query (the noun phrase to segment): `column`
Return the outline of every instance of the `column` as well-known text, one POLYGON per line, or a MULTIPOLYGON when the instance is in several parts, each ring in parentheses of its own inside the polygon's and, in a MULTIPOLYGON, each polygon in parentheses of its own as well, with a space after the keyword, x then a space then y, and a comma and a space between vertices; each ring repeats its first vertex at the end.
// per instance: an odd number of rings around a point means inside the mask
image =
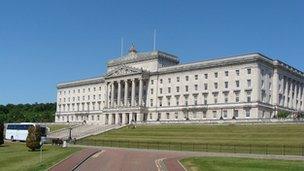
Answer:
POLYGON ((105 95, 106 93, 105 97, 106 95, 105 100, 106 108, 110 107, 108 105, 108 99, 109 101, 108 96, 109 98, 108 91, 108 82, 106 82, 106 91, 105 95))
POLYGON ((287 106, 288 94, 288 80, 285 76, 284 79, 284 83, 285 81, 284 85, 285 83, 284 92, 284 97, 285 95, 284 103, 284 107, 289 107, 287 106))
POLYGON ((143 102, 142 98, 143 88, 143 82, 142 78, 140 78, 139 83, 139 103, 138 103, 140 107, 142 104, 142 100, 143 102))
POLYGON ((114 107, 114 80, 111 84, 111 107, 114 107))
POLYGON ((123 126, 126 122, 125 119, 126 121, 126 113, 122 113, 122 122, 121 122, 123 126))
POLYGON ((279 96, 278 87, 278 83, 279 85, 278 79, 278 75, 277 68, 274 69, 273 80, 273 85, 272 89, 273 99, 273 105, 277 106, 278 104, 278 94, 279 96))
POLYGON ((128 106, 128 80, 125 80, 125 86, 124 99, 124 106, 128 106))
POLYGON ((298 84, 299 83, 295 82, 294 96, 294 98, 293 103, 294 101, 293 105, 293 109, 297 109, 297 102, 296 104, 297 98, 298 88, 298 84))
POLYGON ((293 102, 292 94, 293 86, 293 82, 291 79, 289 85, 290 85, 289 90, 289 96, 290 98, 288 107, 291 108, 292 108, 293 102))
POLYGON ((117 106, 120 106, 121 102, 121 81, 118 81, 118 91, 117 102, 117 106))
POLYGON ((134 106, 135 104, 135 79, 132 79, 132 86, 131 99, 131 106, 134 106))
POLYGON ((302 97, 301 98, 302 102, 301 111, 303 111, 304 109, 304 85, 302 83, 302 97))
POLYGON ((129 113, 129 124, 131 124, 133 119, 133 113, 131 113, 133 112, 129 113))

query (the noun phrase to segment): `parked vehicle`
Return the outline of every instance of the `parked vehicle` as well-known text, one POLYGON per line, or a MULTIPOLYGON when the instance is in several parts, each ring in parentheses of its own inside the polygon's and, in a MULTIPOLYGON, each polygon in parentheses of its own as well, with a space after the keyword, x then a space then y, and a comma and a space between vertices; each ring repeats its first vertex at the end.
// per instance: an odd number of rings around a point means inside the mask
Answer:
MULTIPOLYGON (((30 126, 35 126, 38 124, 32 123, 11 123, 7 124, 5 135, 5 139, 7 139, 13 141, 26 141, 27 136, 28 134, 28 130, 30 126)), ((41 131, 41 138, 43 141, 45 140, 50 129, 46 126, 42 125, 40 125, 41 131)))

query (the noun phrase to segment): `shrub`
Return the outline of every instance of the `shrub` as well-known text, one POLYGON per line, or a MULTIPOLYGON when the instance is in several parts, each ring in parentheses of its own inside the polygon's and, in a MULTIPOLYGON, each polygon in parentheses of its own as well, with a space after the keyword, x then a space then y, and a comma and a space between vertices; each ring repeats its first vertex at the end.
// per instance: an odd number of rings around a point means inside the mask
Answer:
POLYGON ((286 118, 291 114, 289 112, 285 111, 279 111, 277 115, 278 115, 278 118, 286 118))
POLYGON ((26 146, 32 150, 33 151, 37 150, 35 149, 40 149, 41 134, 41 130, 40 126, 36 125, 37 126, 33 126, 29 127, 28 131, 28 135, 26 139, 26 146))
POLYGON ((0 126, 0 145, 4 144, 4 124, 1 123, 0 126))

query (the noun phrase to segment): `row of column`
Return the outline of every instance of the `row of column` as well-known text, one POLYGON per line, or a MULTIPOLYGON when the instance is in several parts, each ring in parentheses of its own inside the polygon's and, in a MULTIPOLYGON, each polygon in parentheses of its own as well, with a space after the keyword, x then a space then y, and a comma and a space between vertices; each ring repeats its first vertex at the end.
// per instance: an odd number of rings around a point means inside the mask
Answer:
POLYGON ((124 124, 130 124, 136 122, 141 122, 142 120, 139 113, 117 113, 115 114, 105 114, 105 118, 104 123, 105 125, 124 124))
POLYGON ((141 106, 143 101, 143 79, 141 78, 134 78, 132 79, 121 80, 115 81, 111 81, 106 83, 106 100, 107 108, 110 108, 118 106, 141 106), (129 99, 129 96, 129 82, 131 82, 131 95, 129 99), (137 92, 136 91, 136 82, 140 82, 137 84, 139 84, 137 92), (121 85, 124 85, 124 94, 122 99, 121 95, 122 97, 123 86, 121 85), (138 103, 136 103, 136 94, 138 94, 138 103), (117 97, 115 101, 115 96, 117 97))
POLYGON ((284 85, 284 97, 285 95, 284 103, 284 107, 286 107, 299 110, 304 110, 304 88, 303 84, 297 82, 290 79, 287 79, 285 76, 283 82, 285 82, 284 85), (290 99, 289 104, 288 101, 288 96, 290 99), (292 96, 293 92, 294 92, 294 96, 292 96), (296 102, 298 99, 298 105, 296 102), (300 103, 302 100, 302 106, 300 103), (294 91, 293 90, 294 88, 294 91))

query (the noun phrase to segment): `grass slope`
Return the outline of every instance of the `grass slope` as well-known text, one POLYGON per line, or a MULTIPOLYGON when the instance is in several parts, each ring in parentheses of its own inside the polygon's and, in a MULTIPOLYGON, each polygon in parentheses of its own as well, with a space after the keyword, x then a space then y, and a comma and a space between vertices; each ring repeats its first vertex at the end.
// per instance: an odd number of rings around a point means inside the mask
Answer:
POLYGON ((202 170, 207 171, 242 171, 244 170, 249 171, 300 171, 304 170, 304 162, 302 161, 295 161, 273 160, 250 159, 244 158, 232 158, 212 157, 195 157, 191 158, 187 158, 182 160, 181 163, 186 167, 188 171, 198 171, 202 170))
POLYGON ((44 146, 43 157, 43 163, 41 164, 39 163, 40 159, 40 153, 39 151, 35 151, 33 152, 28 150, 24 143, 5 143, 4 145, 0 146, 0 170, 11 171, 15 171, 19 170, 30 171, 34 170, 37 171, 41 170, 45 170, 52 166, 58 162, 64 159, 71 154, 79 150, 81 149, 79 148, 62 148, 55 146, 48 145, 44 146))
POLYGON ((136 129, 125 127, 121 129, 109 131, 109 132, 86 138, 83 140, 117 140, 140 141, 165 142, 180 143, 186 142, 189 143, 199 143, 222 144, 266 144, 273 145, 271 144, 283 145, 281 144, 290 145, 301 145, 304 141, 304 124, 294 124, 286 125, 288 124, 265 125, 189 125, 178 124, 174 125, 153 125, 137 126, 136 129))
POLYGON ((67 128, 70 126, 66 124, 49 124, 51 125, 46 125, 50 128, 50 132, 52 132, 63 128, 67 128))

